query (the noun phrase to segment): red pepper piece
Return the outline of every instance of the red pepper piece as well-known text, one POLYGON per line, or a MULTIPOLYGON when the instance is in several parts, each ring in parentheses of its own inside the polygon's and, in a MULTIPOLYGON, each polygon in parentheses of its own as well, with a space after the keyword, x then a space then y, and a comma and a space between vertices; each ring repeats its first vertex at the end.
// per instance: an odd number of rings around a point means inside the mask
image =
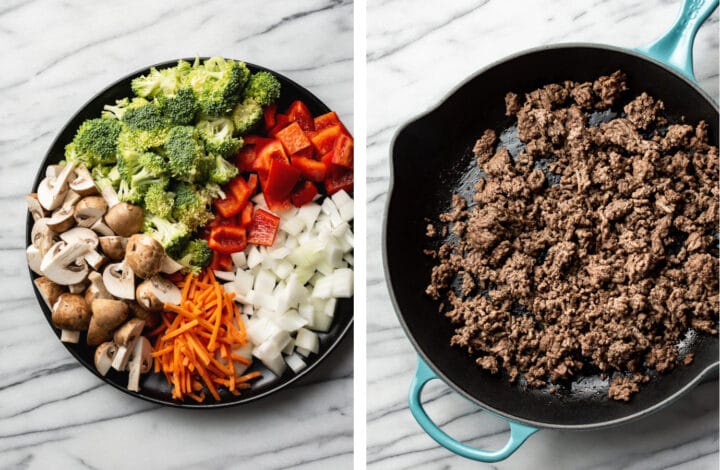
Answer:
POLYGON ((278 113, 276 116, 276 122, 274 126, 268 132, 270 136, 275 137, 278 132, 286 127, 290 123, 289 119, 287 115, 278 113))
POLYGON ((233 194, 238 201, 240 207, 237 213, 244 208, 252 194, 251 189, 247 182, 240 176, 238 176, 231 181, 228 185, 228 191, 233 194))
POLYGON ((276 125, 276 118, 277 106, 274 102, 265 108, 264 113, 264 121, 266 129, 270 129, 276 125))
POLYGON ((217 213, 226 218, 234 216, 242 210, 240 203, 233 193, 229 192, 226 192, 226 197, 221 199, 219 198, 215 200, 213 204, 215 208, 217 213))
POLYGON ((297 122, 293 122, 277 133, 276 136, 281 142, 288 155, 293 155, 304 151, 311 150, 311 142, 306 136, 303 130, 297 122))
POLYGON ((353 139, 345 134, 341 134, 336 140, 333 150, 332 157, 332 164, 348 168, 353 168, 353 150, 354 146, 353 139))
POLYGON ((344 133, 340 125, 336 125, 324 129, 320 131, 314 136, 311 139, 312 144, 319 155, 323 155, 331 151, 337 138, 344 133))
POLYGON ((306 105, 301 101, 294 101, 290 106, 288 110, 288 117, 290 122, 297 122, 301 129, 305 131, 310 131, 315 130, 315 127, 312 115, 306 105))
POLYGON ((283 199, 288 197, 298 180, 301 174, 300 170, 285 162, 278 160, 272 160, 263 189, 264 193, 273 199, 278 200, 283 199))
POLYGON ((208 241, 208 246, 215 251, 222 254, 228 254, 238 252, 244 250, 247 246, 247 232, 245 228, 236 226, 220 226, 212 229, 208 241))
POLYGON ((273 140, 272 138, 263 137, 255 135, 247 135, 242 137, 245 144, 254 145, 258 147, 258 149, 262 147, 273 140))
POLYGON ((327 168, 324 162, 298 156, 291 156, 291 165, 300 170, 302 177, 315 182, 323 182, 326 176, 327 168))
POLYGON ((342 166, 333 166, 328 169, 328 174, 325 183, 325 188, 328 195, 331 195, 341 190, 344 190, 350 193, 353 191, 353 187, 354 179, 353 170, 341 167, 342 166))
POLYGON ((257 190, 258 184, 258 177, 256 174, 252 174, 248 176, 248 178, 247 183, 250 190, 250 192, 251 196, 255 194, 257 190))
POLYGON ((249 231, 248 242, 257 245, 270 246, 274 243, 277 233, 280 221, 279 217, 269 212, 262 209, 258 209, 254 213, 249 231))
POLYGON ((246 144, 238 153, 236 159, 236 165, 240 172, 246 172, 251 171, 255 161, 256 157, 256 145, 252 144, 246 144))
POLYGON ((239 216, 240 220, 239 222, 241 226, 245 228, 249 228, 252 221, 253 213, 253 208, 254 210, 253 204, 249 202, 246 205, 239 216))
POLYGON ((177 271, 177 272, 170 274, 165 274, 162 276, 174 283, 177 283, 183 281, 186 276, 186 275, 181 272, 183 271, 177 271))
POLYGON ((336 112, 332 111, 325 114, 318 116, 314 118, 314 127, 316 131, 320 131, 329 127, 337 125, 342 125, 336 112))
POLYGON ((225 271, 233 271, 233 262, 230 254, 225 254, 214 251, 211 263, 210 268, 214 270, 225 271))
POLYGON ((288 159, 281 142, 276 139, 268 139, 268 141, 259 148, 257 152, 257 156, 251 169, 251 171, 255 171, 261 176, 266 174, 269 171, 272 160, 276 160, 288 163, 288 159))
POLYGON ((304 181, 300 186, 300 188, 292 192, 291 198, 292 204, 297 207, 301 207, 306 204, 312 201, 314 197, 319 193, 316 187, 312 182, 308 181, 304 181))

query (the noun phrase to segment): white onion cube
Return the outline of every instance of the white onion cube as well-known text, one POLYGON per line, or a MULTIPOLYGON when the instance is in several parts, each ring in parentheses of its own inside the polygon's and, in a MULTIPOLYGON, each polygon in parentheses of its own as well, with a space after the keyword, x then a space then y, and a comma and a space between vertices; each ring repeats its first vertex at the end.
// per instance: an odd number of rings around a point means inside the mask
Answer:
POLYGON ((334 276, 324 276, 316 280, 312 293, 312 297, 320 298, 325 299, 330 298, 333 294, 333 282, 334 276))
POLYGON ((266 270, 261 270, 256 274, 254 282, 253 288, 256 292, 264 294, 272 294, 273 290, 275 286, 275 276, 270 271, 266 270))
POLYGON ((296 348, 298 347, 306 349, 312 352, 317 354, 319 351, 319 338, 317 334, 305 328, 298 329, 297 335, 295 339, 296 348))
POLYGON ((346 268, 341 268, 334 271, 331 277, 332 293, 332 297, 345 298, 353 297, 353 270, 346 268))
POLYGON ((237 268, 244 269, 247 265, 247 260, 246 256, 244 252, 236 252, 231 254, 231 258, 233 262, 233 263, 237 268))
POLYGON ((294 373, 298 373, 306 368, 306 364, 298 354, 293 354, 286 357, 285 360, 287 364, 294 373))
POLYGON ((258 265, 263 261, 263 257, 257 247, 258 246, 252 246, 249 251, 247 255, 247 266, 251 269, 258 265))
POLYGON ((303 206, 298 210, 297 217, 303 221, 307 229, 311 229, 315 223, 321 211, 321 206, 315 203, 308 203, 303 206))

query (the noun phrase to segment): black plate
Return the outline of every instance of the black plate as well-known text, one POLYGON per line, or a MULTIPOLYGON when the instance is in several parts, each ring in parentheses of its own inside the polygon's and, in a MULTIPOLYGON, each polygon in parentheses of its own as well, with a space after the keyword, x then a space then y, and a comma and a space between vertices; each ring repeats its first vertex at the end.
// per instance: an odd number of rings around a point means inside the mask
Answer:
POLYGON ((489 66, 453 90, 436 108, 412 121, 398 131, 392 146, 392 185, 386 209, 384 240, 385 268, 392 300, 401 323, 417 351, 443 380, 471 401, 504 417, 537 427, 588 429, 618 424, 651 413, 677 398, 718 367, 718 337, 700 335, 686 347, 695 354, 694 362, 652 380, 626 403, 609 399, 597 380, 590 378, 574 381, 570 391, 552 394, 542 389, 525 389, 519 385, 509 385, 505 377, 492 375, 480 369, 463 349, 448 345, 455 328, 438 310, 438 303, 424 294, 434 262, 421 252, 429 246, 425 235, 426 217, 433 219, 449 208, 452 193, 471 190, 477 174, 469 171, 476 166, 470 149, 486 128, 493 128, 499 135, 512 124, 504 115, 506 93, 512 91, 521 95, 544 85, 565 80, 590 81, 619 69, 627 72, 630 97, 644 91, 664 101, 667 109, 678 119, 683 114, 690 124, 704 119, 709 123, 709 141, 718 146, 718 106, 698 86, 668 67, 637 53, 602 45, 580 44, 552 46, 526 51, 489 66))
MULTIPOLYGON (((186 408, 219 408, 247 403, 267 396, 286 387, 302 377, 318 366, 332 351, 351 328, 353 320, 353 299, 339 299, 331 329, 326 333, 319 333, 320 341, 320 353, 312 355, 305 360, 307 367, 296 375, 288 367, 282 377, 277 377, 256 359, 249 371, 260 370, 263 374, 263 378, 254 382, 252 389, 243 391, 242 395, 235 396, 225 390, 219 390, 221 400, 217 402, 210 396, 202 403, 197 403, 189 399, 182 402, 171 398, 170 386, 163 375, 151 373, 143 375, 140 383, 141 391, 137 393, 127 390, 127 372, 122 373, 112 370, 104 377, 98 374, 94 366, 94 349, 84 344, 84 335, 79 344, 62 343, 69 352, 83 365, 94 374, 114 387, 130 395, 152 402, 164 405, 186 408)), ((64 148, 73 138, 80 124, 87 119, 99 117, 105 104, 114 104, 116 100, 133 95, 130 85, 132 78, 149 73, 150 66, 118 80, 94 96, 76 113, 62 129, 48 150, 33 183, 32 192, 36 192, 38 185, 45 175, 46 166, 62 161, 64 157, 64 148)), ((294 100, 301 100, 306 104, 313 115, 321 115, 331 110, 312 93, 288 78, 274 71, 245 62, 249 69, 253 72, 264 70, 273 73, 278 79, 282 86, 281 96, 277 103, 279 109, 286 109, 294 100)), ((55 334, 59 339, 59 331, 51 324, 51 312, 33 282, 33 288, 44 315, 55 334)), ((28 212, 27 218, 26 245, 31 245, 30 236, 33 220, 28 212)), ((171 67, 177 64, 176 60, 153 65, 157 68, 171 67)), ((29 270, 32 280, 39 276, 29 270)), ((194 58, 183 59, 192 62, 194 58)))

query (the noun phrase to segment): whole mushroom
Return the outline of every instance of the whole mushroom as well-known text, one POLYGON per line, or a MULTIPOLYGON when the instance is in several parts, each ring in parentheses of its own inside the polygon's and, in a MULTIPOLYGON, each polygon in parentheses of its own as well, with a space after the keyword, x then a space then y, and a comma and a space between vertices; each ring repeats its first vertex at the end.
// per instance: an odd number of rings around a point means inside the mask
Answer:
POLYGON ((129 239, 126 247, 125 258, 125 262, 134 272, 139 277, 145 279, 149 278, 157 274, 160 270, 165 253, 159 242, 148 235, 144 234, 134 234, 129 239))
POLYGON ((124 301, 112 299, 96 299, 92 303, 92 316, 89 323, 87 339, 88 345, 95 346, 111 339, 116 329, 125 322, 128 316, 128 308, 124 301))
POLYGON ((109 258, 115 261, 119 261, 123 259, 127 243, 127 238, 113 235, 114 236, 105 236, 99 237, 99 242, 103 253, 109 258))
POLYGON ((65 342, 76 343, 79 341, 80 332, 88 329, 91 317, 91 311, 89 307, 82 296, 78 294, 62 293, 53 306, 51 319, 53 324, 62 330, 61 337, 61 341, 65 342))
POLYGON ((141 231, 143 223, 144 217, 143 209, 141 207, 123 202, 121 202, 109 208, 105 216, 105 222, 110 229, 116 234, 121 236, 128 237, 141 231))

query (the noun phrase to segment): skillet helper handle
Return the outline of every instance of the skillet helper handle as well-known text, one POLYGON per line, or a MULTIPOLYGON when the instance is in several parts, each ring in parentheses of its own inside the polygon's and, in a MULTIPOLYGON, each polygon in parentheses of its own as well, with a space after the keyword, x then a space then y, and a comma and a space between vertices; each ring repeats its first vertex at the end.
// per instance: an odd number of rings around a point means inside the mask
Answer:
POLYGON ((463 457, 482 462, 490 463, 504 460, 517 450, 529 436, 539 429, 515 422, 506 419, 510 427, 510 437, 507 443, 502 449, 494 451, 487 451, 474 448, 456 440, 440 429, 429 417, 422 406, 421 397, 422 390, 429 381, 438 378, 422 358, 418 355, 418 364, 416 372, 411 383, 409 397, 409 407, 414 417, 426 433, 442 446, 454 453, 463 457))
POLYGON ((683 4, 678 17, 670 29, 662 36, 650 45, 638 48, 637 50, 676 69, 692 80, 696 81, 693 69, 693 58, 692 49, 696 34, 700 26, 714 10, 718 6, 719 0, 683 0, 683 4))

